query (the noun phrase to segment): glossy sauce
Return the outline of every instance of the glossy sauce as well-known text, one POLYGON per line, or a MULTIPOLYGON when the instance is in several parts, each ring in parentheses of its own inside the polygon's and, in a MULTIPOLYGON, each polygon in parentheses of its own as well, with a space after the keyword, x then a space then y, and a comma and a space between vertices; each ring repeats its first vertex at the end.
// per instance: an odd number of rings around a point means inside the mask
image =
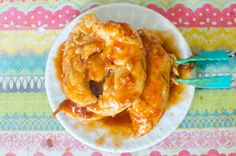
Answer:
POLYGON ((65 46, 65 43, 62 43, 59 48, 58 48, 56 57, 54 59, 54 63, 56 71, 56 76, 58 80, 60 83, 61 85, 63 73, 62 64, 63 54, 65 46))
POLYGON ((132 135, 132 131, 133 131, 131 120, 128 111, 124 111, 114 116, 116 117, 107 117, 100 120, 95 121, 93 124, 89 124, 86 126, 86 130, 91 130, 95 128, 101 128, 106 130, 108 135, 106 135, 106 137, 101 136, 101 137, 97 139, 96 143, 99 145, 101 145, 106 142, 105 141, 107 136, 111 138, 113 143, 117 148, 121 146, 123 140, 124 140, 132 135))
POLYGON ((181 59, 182 57, 181 53, 181 49, 178 45, 177 35, 176 37, 174 33, 172 30, 165 30, 163 31, 155 31, 158 36, 162 39, 163 43, 163 47, 168 53, 175 54, 175 56, 178 58, 176 59, 181 59))
POLYGON ((56 115, 56 114, 62 111, 65 113, 70 115, 76 118, 78 117, 85 118, 91 118, 93 115, 93 113, 89 111, 88 111, 86 107, 78 107, 78 105, 70 100, 69 99, 65 99, 65 100, 61 102, 59 106, 53 114, 54 118, 56 115))
POLYGON ((122 145, 122 141, 131 137, 132 137, 133 129, 131 121, 129 114, 127 110, 126 110, 122 112, 113 117, 106 117, 102 119, 91 122, 86 123, 82 123, 78 121, 74 126, 75 130, 77 128, 83 128, 83 131, 90 133, 95 131, 99 129, 105 130, 106 131, 105 135, 100 136, 96 141, 95 143, 98 145, 102 145, 105 144, 107 139, 111 139, 113 144, 116 148, 118 148, 122 145))
MULTIPOLYGON (((82 126, 86 132, 93 132, 95 128, 101 128, 107 130, 108 134, 107 136, 102 136, 97 139, 96 144, 101 145, 106 142, 106 137, 110 137, 112 138, 113 144, 117 147, 121 146, 123 140, 132 136, 133 129, 130 117, 128 111, 124 111, 113 117, 106 117, 102 119, 96 121, 90 122, 82 126)), ((180 48, 178 48, 176 43, 179 41, 174 40, 173 34, 171 30, 167 31, 155 31, 161 38, 164 42, 164 48, 167 52, 175 54, 177 58, 181 58, 180 52, 181 54, 180 48)), ((59 111, 63 111, 70 114, 74 115, 78 115, 86 118, 91 116, 90 112, 84 109, 78 108, 75 103, 64 100, 60 105, 58 109, 54 113, 54 117, 59 111), (74 109, 82 113, 75 113, 74 109)), ((169 101, 166 108, 168 108, 182 100, 185 97, 181 94, 185 89, 185 85, 172 85, 170 88, 169 101)), ((64 43, 59 47, 57 55, 55 59, 56 75, 60 83, 62 80, 62 59, 63 55, 64 43)), ((179 66, 179 72, 181 78, 185 78, 189 77, 189 73, 191 73, 194 67, 188 66, 179 66)), ((75 127, 79 127, 82 123, 78 123, 75 127)))
MULTIPOLYGON (((160 38, 162 39, 164 48, 168 53, 175 54, 178 60, 184 57, 181 55, 181 49, 178 45, 177 43, 178 43, 177 37, 175 36, 173 31, 169 30, 164 30, 166 31, 155 31, 160 38)), ((185 97, 186 99, 186 95, 182 94, 185 90, 186 89, 186 85, 181 84, 177 85, 172 84, 170 87, 169 98, 167 105, 167 109, 183 100, 185 97)), ((190 78, 192 72, 194 68, 193 64, 188 64, 190 65, 180 65, 178 66, 179 78, 190 78)))
MULTIPOLYGON (((167 109, 176 104, 180 102, 185 98, 186 98, 187 95, 182 93, 186 92, 185 91, 187 85, 182 84, 176 85, 172 84, 170 87, 169 99, 167 105, 167 109)), ((193 70, 194 69, 194 65, 192 64, 188 64, 186 65, 180 65, 178 66, 179 78, 190 78, 191 74, 191 73, 193 70)))
POLYGON ((106 137, 103 135, 97 139, 96 142, 97 145, 103 145, 106 141, 106 137))

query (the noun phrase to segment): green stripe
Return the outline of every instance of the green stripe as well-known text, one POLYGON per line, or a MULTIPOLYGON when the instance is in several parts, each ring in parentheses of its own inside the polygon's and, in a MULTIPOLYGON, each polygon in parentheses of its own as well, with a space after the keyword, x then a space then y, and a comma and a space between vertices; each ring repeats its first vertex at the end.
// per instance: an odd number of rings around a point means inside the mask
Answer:
POLYGON ((16 71, 16 69, 11 69, 9 70, 8 70, 3 73, 0 72, 0 76, 41 76, 45 74, 45 71, 41 69, 35 69, 34 71, 26 70, 28 69, 23 69, 20 71, 16 71))
POLYGON ((212 112, 217 111, 220 113, 224 111, 224 109, 231 113, 235 108, 236 110, 236 90, 196 90, 192 105, 191 106, 190 111, 196 112, 195 111, 203 112, 206 110, 208 110, 208 112, 212 112))
POLYGON ((17 113, 20 115, 26 114, 30 115, 35 114, 43 114, 41 113, 51 114, 52 112, 48 102, 46 93, 1 93, 0 96, 0 116, 7 113, 10 115, 14 115, 12 114, 17 113))
MULTIPOLYGON (((6 114, 11 115, 15 113, 17 113, 20 115, 25 113, 29 115, 36 114, 43 114, 41 113, 51 114, 52 112, 48 102, 46 93, 3 93, 1 94, 0 95, 0 115, 6 114)), ((236 99, 236 90, 198 90, 195 92, 195 96, 193 102, 191 106, 190 112, 194 113, 195 112, 203 113, 207 110, 209 113, 217 111, 221 113, 225 110, 227 110, 230 114, 235 108, 236 110, 236 103, 235 105, 236 99)))
MULTIPOLYGON (((68 5, 73 7, 74 8, 79 10, 83 10, 90 6, 94 4, 99 4, 99 0, 98 2, 94 2, 91 0, 86 0, 82 1, 74 0, 69 1, 67 0, 62 0, 58 1, 52 0, 47 2, 43 1, 34 1, 36 2, 29 1, 24 3, 20 2, 13 2, 15 3, 8 2, 4 2, 4 3, 0 5, 0 12, 6 11, 8 8, 13 7, 17 8, 25 12, 27 12, 34 9, 35 8, 39 6, 44 7, 44 8, 54 12, 59 9, 60 9, 64 6, 68 6, 68 5)), ((103 2, 100 4, 109 3, 107 2, 103 2)))
MULTIPOLYGON (((72 6, 77 9, 82 10, 93 4, 102 4, 111 3, 111 1, 112 0, 99 0, 95 3, 91 0, 86 0, 82 1, 74 0, 69 1, 67 0, 63 0, 57 1, 54 0, 46 2, 38 1, 34 2, 30 1, 26 2, 15 2, 13 3, 8 1, 1 4, 0 7, 1 12, 5 11, 10 7, 14 7, 19 8, 24 11, 26 12, 38 6, 42 6, 47 9, 54 11, 66 5, 68 5, 72 6)), ((114 0, 113 2, 128 2, 136 4, 145 5, 149 3, 154 3, 159 7, 163 7, 161 8, 167 9, 179 3, 183 3, 186 7, 190 7, 191 9, 195 9, 207 3, 211 4, 215 7, 222 9, 236 2, 236 0, 195 0, 193 1, 185 0, 138 0, 114 0)))

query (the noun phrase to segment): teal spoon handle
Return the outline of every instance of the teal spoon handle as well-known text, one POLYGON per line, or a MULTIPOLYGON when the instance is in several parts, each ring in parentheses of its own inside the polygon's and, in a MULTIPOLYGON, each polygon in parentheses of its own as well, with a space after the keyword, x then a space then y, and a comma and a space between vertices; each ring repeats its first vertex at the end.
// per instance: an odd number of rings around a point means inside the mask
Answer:
POLYGON ((187 79, 176 79, 176 82, 184 84, 192 85, 196 87, 197 88, 202 88, 215 89, 230 88, 231 80, 232 80, 232 76, 228 75, 230 76, 217 76, 201 78, 187 79))
POLYGON ((200 52, 193 56, 189 58, 178 60, 177 59, 176 64, 184 64, 189 62, 204 61, 228 61, 229 59, 229 58, 225 50, 213 50, 215 51, 201 52, 200 52))

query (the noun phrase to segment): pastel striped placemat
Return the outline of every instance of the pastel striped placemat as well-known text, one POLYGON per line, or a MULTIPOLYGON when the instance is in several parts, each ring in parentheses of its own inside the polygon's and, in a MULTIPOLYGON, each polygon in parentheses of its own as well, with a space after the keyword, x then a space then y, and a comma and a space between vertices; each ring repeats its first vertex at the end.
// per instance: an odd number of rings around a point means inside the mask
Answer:
MULTIPOLYGON (((87 9, 111 2, 110 0, 100 0, 95 2, 88 0, 79 1, 77 0, 49 0, 31 0, 14 0, 6 1, 0 0, 0 116, 0 155, 12 156, 17 155, 47 156, 48 155, 78 156, 85 155, 100 156, 104 155, 141 156, 177 155, 181 156, 200 155, 204 156, 207 155, 225 155, 236 156, 236 80, 236 57, 231 57, 229 63, 217 63, 198 66, 198 76, 220 75, 225 74, 232 74, 234 78, 231 90, 197 90, 190 110, 187 116, 176 131, 163 141, 148 149, 134 153, 121 153, 119 154, 107 153, 90 148, 76 140, 65 131, 58 121, 53 119, 51 110, 45 92, 44 79, 45 64, 50 48, 60 32, 72 19, 87 9)), ((130 0, 127 2, 139 4, 154 10, 166 17, 177 26, 188 42, 193 52, 198 52, 204 50, 223 49, 232 50, 236 50, 236 0, 196 0, 190 1, 184 0, 136 0, 138 1, 130 0)), ((117 0, 114 2, 125 2, 117 0)))

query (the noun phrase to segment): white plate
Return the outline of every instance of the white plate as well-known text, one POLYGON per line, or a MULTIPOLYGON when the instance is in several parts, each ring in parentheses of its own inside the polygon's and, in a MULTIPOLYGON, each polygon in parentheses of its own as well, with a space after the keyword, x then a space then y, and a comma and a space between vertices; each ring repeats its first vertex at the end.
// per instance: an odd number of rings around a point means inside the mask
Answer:
MULTIPOLYGON (((114 4, 110 4, 97 7, 86 12, 82 14, 76 18, 70 23, 66 27, 59 36, 53 46, 49 54, 46 66, 46 76, 45 74, 46 82, 46 90, 51 107, 54 112, 57 107, 59 103, 65 98, 62 92, 55 74, 54 62, 54 58, 56 55, 57 49, 61 43, 67 39, 69 33, 81 18, 85 15, 92 12, 96 13, 99 19, 103 21, 113 20, 115 21, 128 23, 135 27, 136 29, 141 28, 149 28, 159 30, 172 30, 174 37, 178 42, 175 42, 180 50, 182 58, 186 58, 190 56, 191 52, 188 45, 183 37, 176 27, 169 22, 166 18, 155 12, 149 9, 140 6, 124 3, 118 3, 114 4)), ((78 121, 67 116, 60 112, 57 116, 58 120, 62 125, 69 133, 80 141, 94 148, 105 151, 110 152, 131 152, 147 148, 159 142, 165 138, 173 132, 178 126, 182 121, 186 115, 189 109, 194 93, 194 87, 188 86, 186 90, 182 94, 186 95, 186 98, 184 99, 176 105, 167 110, 161 120, 153 130, 145 136, 141 137, 137 139, 130 138, 122 142, 121 146, 119 148, 115 147, 113 143, 111 143, 111 139, 108 138, 105 143, 101 145, 97 145, 96 140, 105 133, 101 130, 95 130, 92 132, 86 132, 83 127, 75 128, 74 124, 75 125, 78 121)))

